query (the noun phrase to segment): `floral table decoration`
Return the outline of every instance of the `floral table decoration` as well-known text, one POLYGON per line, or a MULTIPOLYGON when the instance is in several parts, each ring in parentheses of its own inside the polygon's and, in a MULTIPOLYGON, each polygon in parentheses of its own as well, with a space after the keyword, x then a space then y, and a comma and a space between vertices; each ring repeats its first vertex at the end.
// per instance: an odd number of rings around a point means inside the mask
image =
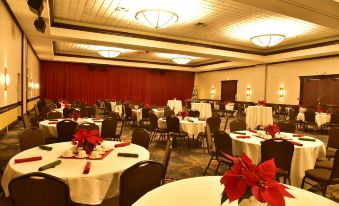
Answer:
POLYGON ((272 136, 272 138, 275 138, 275 134, 280 132, 280 128, 275 124, 272 125, 270 124, 266 126, 265 125, 264 130, 266 133, 267 134, 272 136))
POLYGON ((77 144, 77 147, 78 149, 82 147, 86 152, 88 154, 89 154, 95 149, 97 144, 104 141, 103 140, 99 135, 99 131, 97 130, 95 130, 89 131, 85 129, 80 129, 75 133, 74 138, 72 141, 73 144, 77 144))

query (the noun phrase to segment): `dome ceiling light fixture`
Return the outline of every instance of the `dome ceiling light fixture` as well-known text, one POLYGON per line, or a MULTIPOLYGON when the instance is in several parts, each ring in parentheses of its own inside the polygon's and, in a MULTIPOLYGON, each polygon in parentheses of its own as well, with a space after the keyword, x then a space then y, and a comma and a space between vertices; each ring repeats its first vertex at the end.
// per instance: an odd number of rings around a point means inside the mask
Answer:
POLYGON ((102 56, 108 58, 114 58, 120 55, 121 52, 120 51, 110 50, 99 50, 98 53, 102 56))
POLYGON ((255 36, 250 39, 252 43, 256 44, 257 46, 264 47, 269 47, 274 46, 280 43, 286 38, 285 35, 277 34, 264 34, 266 35, 261 35, 255 36))
POLYGON ((136 13, 135 18, 139 21, 145 25, 149 27, 156 28, 156 29, 161 28, 168 27, 168 26, 177 22, 179 18, 177 14, 173 12, 165 10, 157 9, 145 9, 147 10, 142 10, 136 13))
POLYGON ((176 57, 171 59, 173 60, 173 61, 178 64, 185 64, 189 63, 192 59, 187 57, 176 57))

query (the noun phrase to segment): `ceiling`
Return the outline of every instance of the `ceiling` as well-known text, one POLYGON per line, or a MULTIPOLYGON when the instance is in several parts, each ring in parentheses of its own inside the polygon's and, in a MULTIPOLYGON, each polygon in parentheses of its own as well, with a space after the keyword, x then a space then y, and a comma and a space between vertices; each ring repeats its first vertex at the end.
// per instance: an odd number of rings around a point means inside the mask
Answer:
POLYGON ((9 5, 40 59, 49 60, 82 62, 163 69, 169 69, 199 72, 267 63, 334 55, 339 54, 339 3, 332 0, 231 0, 88 0, 45 0, 42 15, 48 26, 44 34, 37 32, 34 27, 33 23, 36 17, 29 9, 25 0, 7 0, 9 5), (156 29, 147 27, 136 20, 135 14, 142 9, 161 9, 175 12, 179 18, 177 22, 169 27, 156 29), (258 47, 251 42, 249 38, 263 34, 282 34, 286 36, 285 40, 276 46, 265 48, 258 47), (98 48, 112 48, 121 51, 121 55, 113 59, 102 58, 97 52, 98 48), (193 60, 185 65, 179 65, 173 62, 172 58, 178 56, 189 56, 193 60))

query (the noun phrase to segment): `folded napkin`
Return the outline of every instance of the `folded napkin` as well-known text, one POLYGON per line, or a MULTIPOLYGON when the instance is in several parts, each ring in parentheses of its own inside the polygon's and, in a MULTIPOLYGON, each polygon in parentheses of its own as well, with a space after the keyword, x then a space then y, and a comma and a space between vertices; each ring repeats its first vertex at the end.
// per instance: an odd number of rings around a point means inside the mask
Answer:
POLYGON ((57 161, 52 162, 43 166, 38 169, 39 171, 43 171, 50 168, 53 168, 58 165, 61 164, 62 161, 61 160, 57 160, 57 161))
POLYGON ((293 134, 293 137, 302 137, 306 135, 303 134, 293 134))
POLYGON ((42 157, 40 156, 34 156, 36 157, 32 157, 26 158, 17 159, 13 160, 16 162, 14 163, 20 163, 33 161, 37 161, 42 159, 42 157))
POLYGON ((127 142, 123 142, 115 145, 115 148, 120 147, 122 147, 130 145, 131 142, 129 141, 127 142))
POLYGON ((88 174, 90 170, 91 166, 91 162, 87 162, 84 169, 83 174, 88 174))
POLYGON ((305 138, 302 137, 298 138, 299 140, 306 141, 310 141, 315 142, 316 140, 317 139, 309 138, 305 138))
POLYGON ((250 138, 250 136, 242 136, 238 135, 238 136, 235 137, 237 138, 250 138))
POLYGON ((55 121, 52 121, 54 122, 49 121, 48 124, 57 124, 59 122, 55 121))
POLYGON ((117 156, 126 157, 133 157, 137 158, 138 156, 138 154, 132 153, 118 153, 117 156))
POLYGON ((257 133, 257 131, 255 130, 248 130, 253 133, 257 133))
POLYGON ((244 132, 232 132, 233 134, 246 135, 246 133, 244 132))
POLYGON ((298 142, 292 141, 288 141, 295 145, 299 146, 303 146, 304 145, 298 142))
POLYGON ((46 150, 51 151, 52 149, 53 148, 48 146, 42 145, 40 145, 39 148, 43 150, 46 150))

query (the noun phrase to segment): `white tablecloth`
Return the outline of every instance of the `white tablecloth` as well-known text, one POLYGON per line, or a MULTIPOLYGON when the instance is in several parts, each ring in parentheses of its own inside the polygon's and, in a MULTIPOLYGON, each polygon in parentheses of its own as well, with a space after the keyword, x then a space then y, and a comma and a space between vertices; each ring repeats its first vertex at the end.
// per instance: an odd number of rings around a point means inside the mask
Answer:
MULTIPOLYGON (((39 167, 59 159, 63 162, 54 168, 48 169, 42 172, 61 178, 69 185, 71 199, 75 202, 85 204, 100 204, 105 199, 118 195, 119 191, 119 179, 122 172, 129 167, 140 161, 149 159, 149 151, 142 147, 134 144, 124 147, 116 148, 107 156, 102 160, 72 159, 63 159, 57 158, 62 155, 65 150, 74 146, 69 142, 50 144, 54 148, 50 151, 42 150, 36 147, 22 152, 14 156, 9 162, 5 170, 1 183, 7 196, 9 195, 8 188, 9 182, 16 177, 31 172, 37 172, 39 167), (42 160, 17 164, 14 163, 14 159, 31 157, 34 156, 42 156, 42 160), (139 158, 118 157, 117 152, 130 152, 139 154, 139 158), (91 168, 89 174, 82 174, 87 161, 91 161, 91 168)), ((109 141, 102 143, 112 148, 119 142, 109 141)))
POLYGON ((122 116, 122 105, 116 105, 116 102, 111 102, 111 109, 114 113, 115 112, 119 113, 120 116, 122 116))
MULTIPOLYGON (((39 123, 39 128, 43 129, 48 132, 50 137, 54 137, 56 138, 58 137, 57 128, 57 124, 49 124, 49 120, 45 120, 40 122, 39 123)), ((101 133, 102 122, 94 122, 92 118, 80 118, 77 120, 78 124, 80 124, 86 122, 95 123, 99 128, 99 136, 101 133)), ((65 119, 58 119, 58 122, 63 120, 65 119)), ((52 122, 54 122, 53 120, 52 122)))
MULTIPOLYGON (((281 132, 280 134, 289 138, 296 142, 302 143, 304 146, 294 146, 294 152, 291 165, 291 175, 290 177, 291 181, 291 185, 299 187, 301 186, 301 182, 304 175, 305 170, 313 169, 317 158, 322 159, 325 157, 326 151, 325 146, 323 142, 317 139, 315 142, 298 140, 298 137, 293 137, 293 134, 289 133, 285 133, 281 132)), ((237 134, 231 133, 232 143, 233 155, 238 156, 242 155, 244 153, 251 158, 255 165, 261 162, 261 141, 265 141, 263 139, 253 136, 244 139, 240 138, 236 138, 237 134)), ((240 131, 242 132, 246 132, 246 135, 251 135, 255 134, 248 131, 240 131)), ((312 138, 311 136, 306 138, 312 138)))
POLYGON ((226 104, 225 107, 226 110, 232 110, 230 111, 234 110, 234 103, 228 103, 230 104, 226 104))
MULTIPOLYGON (((221 176, 205 176, 203 177, 198 177, 185 179, 166 184, 147 193, 132 205, 134 206, 198 206, 220 206, 221 196, 224 186, 220 184, 221 176)), ((301 206, 305 205, 314 206, 337 206, 338 203, 316 194, 292 186, 286 185, 288 192, 292 194, 295 198, 285 198, 286 206, 301 206)), ((238 206, 237 201, 233 201, 230 205, 227 200, 222 206, 238 206)))
MULTIPOLYGON (((315 117, 315 121, 318 127, 319 127, 323 124, 328 123, 326 122, 330 122, 331 117, 332 116, 326 113, 316 113, 315 117)), ((297 116, 297 120, 305 121, 305 117, 304 113, 299 112, 297 116)))
MULTIPOLYGON (((195 137, 196 138, 197 138, 200 132, 205 132, 206 121, 195 120, 194 122, 190 122, 187 120, 182 120, 180 119, 180 130, 188 133, 188 136, 191 138, 195 137)), ((166 129, 167 128, 166 119, 159 118, 158 120, 158 124, 159 128, 164 129, 166 129)), ((178 117, 180 118, 182 117, 178 117)))
POLYGON ((247 128, 254 129, 259 125, 260 125, 267 126, 265 125, 273 124, 273 118, 272 109, 271 107, 257 106, 249 106, 246 111, 246 120, 247 128))
POLYGON ((182 101, 180 100, 168 100, 167 105, 168 106, 173 110, 174 107, 174 111, 176 115, 177 114, 182 111, 182 101))
POLYGON ((205 120, 210 117, 212 117, 212 112, 210 103, 191 103, 191 109, 194 110, 198 110, 200 113, 200 117, 198 118, 202 119, 206 119, 205 120))

